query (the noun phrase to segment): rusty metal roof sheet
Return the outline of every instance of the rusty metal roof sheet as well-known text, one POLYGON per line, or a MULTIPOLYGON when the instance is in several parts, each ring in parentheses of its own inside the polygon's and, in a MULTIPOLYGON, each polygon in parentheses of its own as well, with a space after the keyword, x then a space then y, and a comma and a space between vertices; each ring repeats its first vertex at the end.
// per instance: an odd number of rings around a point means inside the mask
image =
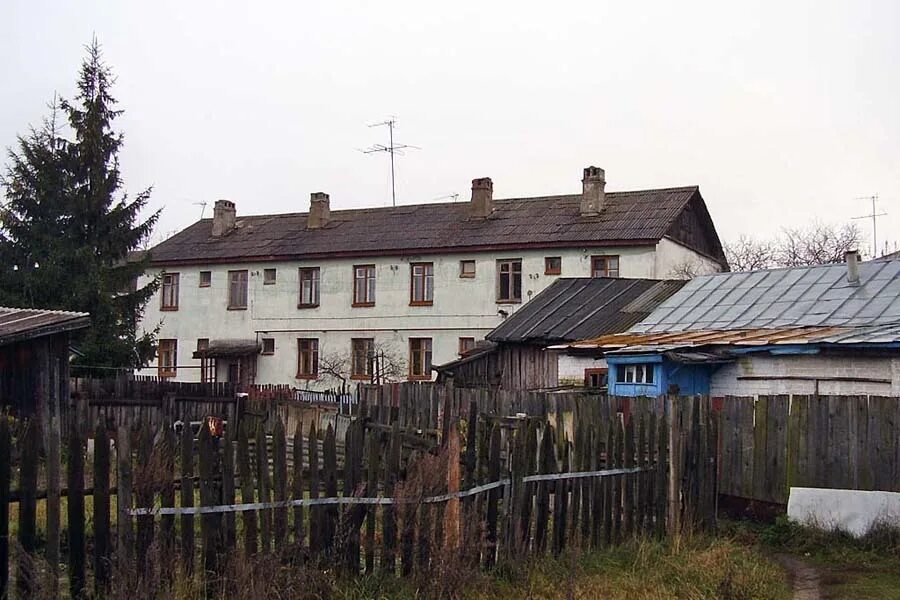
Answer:
POLYGON ((49 335, 60 332, 84 328, 90 326, 90 318, 88 313, 61 311, 0 307, 0 345, 49 335))
POLYGON ((388 253, 442 252, 501 248, 586 246, 652 244, 667 236, 726 265, 718 237, 698 188, 691 187, 607 193, 607 204, 598 216, 580 215, 580 195, 568 195, 496 200, 494 213, 487 219, 469 219, 470 202, 439 203, 331 211, 331 222, 323 229, 307 230, 307 213, 247 216, 238 216, 234 231, 220 238, 211 237, 212 219, 202 219, 151 249, 152 262, 157 265, 350 256, 369 256, 388 253))
POLYGON ((652 310, 682 287, 686 282, 646 279, 604 278, 560 278, 517 310, 500 325, 487 335, 486 339, 496 342, 529 343, 550 343, 575 340, 624 331, 650 314, 652 310))

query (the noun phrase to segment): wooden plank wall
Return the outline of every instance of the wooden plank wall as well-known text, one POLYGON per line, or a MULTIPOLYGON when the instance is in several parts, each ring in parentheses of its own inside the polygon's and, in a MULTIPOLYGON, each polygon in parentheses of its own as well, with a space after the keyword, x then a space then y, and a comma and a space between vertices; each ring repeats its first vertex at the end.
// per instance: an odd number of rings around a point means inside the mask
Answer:
POLYGON ((900 398, 868 396, 796 396, 725 397, 721 402, 720 489, 722 494, 786 505, 790 487, 819 487, 900 492, 900 398))

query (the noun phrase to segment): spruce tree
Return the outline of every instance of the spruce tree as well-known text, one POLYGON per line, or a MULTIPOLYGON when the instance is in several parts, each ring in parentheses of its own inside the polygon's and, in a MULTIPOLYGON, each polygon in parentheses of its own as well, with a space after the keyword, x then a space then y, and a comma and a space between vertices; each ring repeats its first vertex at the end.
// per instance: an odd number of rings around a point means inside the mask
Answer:
POLYGON ((118 159, 124 136, 113 129, 113 122, 121 113, 110 91, 115 79, 104 62, 96 39, 88 48, 77 81, 77 93, 72 101, 62 100, 41 129, 19 139, 18 151, 12 152, 3 185, 7 202, 0 215, 0 270, 0 304, 90 312, 92 327, 75 342, 80 352, 75 364, 132 368, 144 364, 153 352, 153 333, 137 334, 137 320, 159 283, 154 281, 137 288, 137 277, 146 271, 149 256, 134 257, 150 235, 159 215, 158 211, 141 221, 140 214, 150 198, 150 188, 131 198, 124 192, 118 159), (58 131, 56 117, 60 111, 68 124, 63 135, 58 131))

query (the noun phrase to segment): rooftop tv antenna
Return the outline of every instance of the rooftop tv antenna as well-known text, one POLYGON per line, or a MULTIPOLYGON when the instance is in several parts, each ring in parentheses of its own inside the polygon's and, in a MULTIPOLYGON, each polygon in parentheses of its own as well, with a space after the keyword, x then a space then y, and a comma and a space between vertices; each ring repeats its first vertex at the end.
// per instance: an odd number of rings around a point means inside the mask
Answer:
POLYGON ((391 116, 385 121, 369 125, 369 127, 376 127, 387 126, 389 130, 389 145, 376 144, 364 150, 360 150, 365 154, 371 154, 379 152, 386 152, 390 155, 391 177, 392 206, 396 206, 395 169, 394 155, 403 156, 403 149, 422 149, 416 146, 404 144, 395 144, 393 133, 397 120, 396 116, 391 116))
POLYGON ((207 202, 204 201, 200 202, 195 202, 191 204, 197 206, 197 205, 201 206, 201 212, 200 219, 203 219, 203 214, 204 216, 206 205, 207 207, 207 202))
POLYGON ((458 193, 451 193, 434 198, 434 201, 438 201, 452 198, 453 202, 457 202, 459 198, 460 194, 458 193))
POLYGON ((853 220, 872 218, 873 238, 873 258, 878 258, 877 229, 877 218, 881 216, 887 216, 886 212, 878 213, 876 209, 876 203, 878 199, 878 194, 873 194, 875 195, 855 198, 858 200, 871 200, 872 206, 872 210, 871 214, 854 217, 853 220))

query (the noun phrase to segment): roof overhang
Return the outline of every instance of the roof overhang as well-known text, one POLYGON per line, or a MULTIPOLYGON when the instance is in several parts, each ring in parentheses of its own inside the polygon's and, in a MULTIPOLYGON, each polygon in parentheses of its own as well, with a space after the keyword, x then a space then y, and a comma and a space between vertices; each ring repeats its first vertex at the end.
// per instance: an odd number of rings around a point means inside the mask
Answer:
POLYGON ((193 353, 193 358, 236 358, 259 354, 261 350, 261 346, 257 340, 253 339, 221 339, 219 340, 211 340, 208 347, 203 350, 198 350, 193 353))
POLYGON ((10 308, 0 307, 0 346, 70 331, 80 330, 90 326, 90 317, 89 313, 76 312, 10 308))

